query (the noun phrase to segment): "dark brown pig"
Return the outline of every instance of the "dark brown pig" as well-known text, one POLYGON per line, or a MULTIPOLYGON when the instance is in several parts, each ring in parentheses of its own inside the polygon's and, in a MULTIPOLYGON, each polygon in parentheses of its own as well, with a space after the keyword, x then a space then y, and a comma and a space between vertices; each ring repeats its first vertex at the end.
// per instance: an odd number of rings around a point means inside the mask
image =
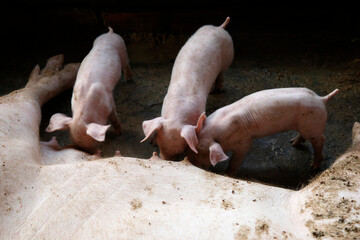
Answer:
POLYGON ((320 97, 310 90, 306 88, 282 88, 260 91, 247 96, 234 103, 219 109, 213 113, 207 118, 203 114, 199 119, 197 128, 199 132, 198 137, 198 144, 194 144, 191 149, 197 148, 197 154, 190 153, 190 159, 194 164, 204 168, 207 168, 229 158, 225 153, 228 152, 233 152, 229 165, 228 174, 235 176, 242 160, 250 148, 252 144, 253 139, 270 135, 287 130, 295 130, 299 132, 298 136, 292 140, 292 145, 295 146, 306 139, 310 141, 314 149, 314 159, 312 167, 315 169, 319 168, 324 157, 322 152, 325 139, 323 135, 327 119, 327 113, 325 105, 328 100, 338 92, 338 88, 325 97, 320 97))
POLYGON ((59 113, 55 114, 51 117, 49 125, 45 131, 52 132, 58 130, 70 129, 70 136, 73 143, 76 147, 91 153, 95 153, 97 142, 105 140, 105 134, 110 125, 106 125, 109 118, 117 134, 121 133, 120 121, 117 116, 113 96, 113 90, 121 76, 121 71, 124 69, 125 79, 131 79, 131 72, 125 44, 123 40, 119 35, 115 34, 110 27, 109 32, 101 35, 95 39, 92 49, 82 62, 77 76, 71 101, 73 116, 72 118, 59 113))
POLYGON ((195 126, 199 117, 205 110, 207 97, 214 86, 218 89, 221 88, 224 72, 229 66, 233 59, 233 45, 232 38, 225 29, 230 19, 228 18, 220 27, 208 25, 201 27, 186 43, 180 51, 175 61, 172 72, 169 88, 163 102, 161 117, 146 121, 142 124, 145 137, 142 142, 146 140, 155 133, 155 140, 160 149, 160 157, 164 159, 172 159, 175 155, 183 153, 187 146, 193 147, 197 142, 195 126))

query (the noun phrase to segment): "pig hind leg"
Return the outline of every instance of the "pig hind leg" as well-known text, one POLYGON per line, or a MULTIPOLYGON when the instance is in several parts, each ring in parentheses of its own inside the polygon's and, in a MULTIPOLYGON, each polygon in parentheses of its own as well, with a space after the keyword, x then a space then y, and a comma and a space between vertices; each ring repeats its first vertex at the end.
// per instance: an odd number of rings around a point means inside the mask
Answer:
POLYGON ((211 91, 211 93, 219 93, 221 90, 223 86, 224 76, 223 78, 224 72, 220 72, 216 79, 211 91))
POLYGON ((312 145, 314 152, 314 160, 312 164, 312 169, 319 169, 321 163, 324 158, 323 152, 323 148, 325 140, 325 138, 323 135, 325 128, 327 117, 327 113, 324 104, 315 102, 314 104, 316 107, 309 109, 305 112, 306 114, 302 114, 303 118, 298 122, 298 130, 301 136, 305 139, 310 141, 312 145))
POLYGON ((310 138, 310 141, 313 147, 314 151, 314 160, 312 164, 312 168, 315 169, 319 169, 322 161, 323 161, 324 157, 323 152, 323 148, 325 140, 325 138, 322 134, 321 136, 312 138, 310 138))
POLYGON ((132 79, 133 77, 133 75, 129 64, 128 63, 124 69, 123 68, 124 73, 124 77, 126 81, 128 81, 132 79))
MULTIPOLYGON (((318 169, 319 168, 321 163, 324 158, 323 152, 323 148, 325 140, 325 138, 323 134, 321 133, 324 131, 318 131, 311 133, 307 134, 303 133, 300 132, 301 136, 299 137, 310 141, 312 145, 314 152, 314 159, 312 164, 312 168, 314 169, 318 169)), ((322 130, 322 128, 317 129, 320 130, 322 130)))

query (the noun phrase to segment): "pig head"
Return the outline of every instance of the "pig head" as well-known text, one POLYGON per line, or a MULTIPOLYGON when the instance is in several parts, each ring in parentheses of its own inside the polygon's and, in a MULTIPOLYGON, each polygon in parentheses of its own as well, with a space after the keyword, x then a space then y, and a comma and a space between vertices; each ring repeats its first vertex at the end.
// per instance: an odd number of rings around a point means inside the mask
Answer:
POLYGON ((196 151, 195 145, 197 144, 196 129, 196 125, 200 116, 205 110, 207 98, 210 92, 215 89, 220 89, 222 85, 224 71, 230 66, 233 58, 233 43, 231 37, 224 28, 230 22, 228 17, 220 27, 207 25, 202 27, 195 33, 191 37, 181 49, 175 61, 173 68, 169 87, 163 103, 161 116, 154 119, 143 122, 143 129, 145 136, 142 142, 148 139, 153 135, 156 142, 160 149, 160 157, 164 159, 170 160, 176 155, 183 153, 189 145, 193 151, 196 151))
MULTIPOLYGON (((144 132, 147 137, 141 141, 142 142, 146 140, 156 132, 156 142, 160 149, 160 157, 164 159, 170 159, 174 156, 181 153, 182 153, 188 145, 192 150, 192 151, 197 152, 195 147, 198 143, 197 135, 201 128, 200 123, 202 118, 200 117, 198 122, 199 122, 196 126, 188 124, 179 124, 177 121, 165 119, 164 117, 159 117, 152 120, 146 121, 143 122, 143 128, 144 132)), ((205 117, 205 114, 200 115, 205 117)))
POLYGON ((92 153, 94 153, 97 146, 97 141, 101 142, 105 140, 105 136, 106 132, 111 125, 103 125, 95 123, 91 123, 87 124, 81 119, 77 120, 60 113, 56 113, 51 117, 49 125, 46 129, 47 132, 51 132, 59 130, 70 130, 70 136, 72 143, 80 149, 92 153))
POLYGON ((96 149, 97 143, 105 140, 105 135, 110 125, 106 125, 108 118, 118 135, 121 132, 120 121, 117 116, 113 96, 113 90, 121 75, 121 70, 124 70, 125 80, 131 79, 131 71, 124 41, 119 35, 115 34, 110 27, 109 32, 98 37, 94 42, 93 47, 81 64, 74 87, 71 104, 73 114, 72 118, 60 113, 55 114, 51 117, 49 125, 45 131, 50 132, 70 129, 70 138, 75 147, 93 154, 96 149))
POLYGON ((214 140, 214 138, 209 136, 211 132, 216 134, 216 129, 212 129, 212 130, 208 132, 208 128, 205 128, 207 118, 204 112, 199 119, 196 126, 197 132, 196 140, 192 142, 195 144, 191 145, 189 143, 190 149, 186 151, 186 155, 188 156, 190 161, 195 165, 201 168, 206 169, 210 169, 211 166, 215 166, 219 162, 226 161, 229 157, 224 152, 223 148, 219 143, 214 140), (196 151, 193 150, 195 147, 196 151))

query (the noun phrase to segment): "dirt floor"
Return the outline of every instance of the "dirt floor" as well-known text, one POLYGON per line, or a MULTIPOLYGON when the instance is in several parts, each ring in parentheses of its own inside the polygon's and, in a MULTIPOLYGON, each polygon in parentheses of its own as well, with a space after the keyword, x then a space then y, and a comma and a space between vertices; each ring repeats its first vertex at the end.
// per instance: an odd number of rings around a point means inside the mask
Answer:
MULTIPOLYGON (((320 33, 288 32, 249 31, 243 32, 236 29, 230 22, 228 30, 234 41, 235 51, 234 62, 225 74, 223 91, 209 96, 207 106, 207 116, 219 108, 259 90, 284 87, 306 87, 312 89, 319 95, 326 95, 336 88, 341 91, 327 104, 328 114, 328 121, 325 133, 326 140, 324 150, 325 160, 320 168, 324 171, 350 145, 352 124, 359 119, 360 107, 358 103, 360 91, 360 39, 356 36, 325 32, 320 33)), ((114 96, 118 113, 122 123, 123 132, 122 136, 116 136, 111 128, 107 133, 106 141, 100 145, 104 156, 112 156, 118 149, 123 156, 149 158, 153 151, 159 151, 148 143, 139 143, 144 136, 141 125, 142 121, 160 116, 162 102, 168 87, 172 68, 176 55, 189 36, 201 25, 194 22, 190 31, 177 32, 169 30, 165 32, 127 32, 122 34, 115 25, 114 30, 123 36, 127 45, 130 62, 134 76, 132 81, 120 80, 114 91, 114 96)), ((299 188, 313 176, 310 170, 313 150, 309 142, 298 148, 293 148, 288 141, 297 134, 293 130, 255 140, 252 149, 247 155, 239 171, 238 177, 291 188, 299 188)), ((94 31, 81 31, 78 35, 64 36, 53 32, 35 37, 41 41, 30 41, 33 45, 20 46, 7 41, 8 46, 2 59, 0 75, 1 83, 0 95, 8 93, 25 85, 28 75, 36 63, 44 67, 47 57, 64 52, 66 62, 80 62, 91 48, 92 42, 97 35, 106 31, 105 26, 98 21, 94 31), (47 44, 41 45, 47 39, 47 44)), ((67 132, 45 133, 45 129, 52 114, 59 112, 71 116, 71 89, 50 101, 43 108, 43 119, 40 129, 41 140, 48 141, 55 135, 59 139, 61 146, 69 143, 67 132)), ((223 22, 210 22, 209 24, 219 25, 223 22)), ((32 38, 29 32, 24 38, 32 38)), ((9 30, 9 36, 16 30, 9 30)), ((16 44, 21 37, 17 36, 16 44)))

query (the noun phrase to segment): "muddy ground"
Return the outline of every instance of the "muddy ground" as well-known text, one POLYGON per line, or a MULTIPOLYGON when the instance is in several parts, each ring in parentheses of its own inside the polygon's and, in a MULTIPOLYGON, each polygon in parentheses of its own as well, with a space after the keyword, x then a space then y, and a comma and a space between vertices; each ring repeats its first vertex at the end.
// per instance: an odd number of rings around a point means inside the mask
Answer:
MULTIPOLYGON (((133 72, 133 80, 128 82, 121 78, 113 93, 123 130, 122 136, 116 136, 111 128, 107 133, 106 141, 99 146, 104 156, 113 156, 118 149, 123 156, 149 158, 153 151, 159 151, 148 143, 139 143, 144 136, 141 125, 142 121, 160 116, 162 101, 166 93, 174 60, 179 50, 193 32, 204 23, 219 25, 228 14, 223 12, 214 14, 204 13, 191 21, 186 14, 177 14, 178 21, 186 18, 187 26, 186 30, 173 27, 136 31, 127 30, 122 33, 121 28, 123 23, 119 23, 117 18, 106 18, 106 13, 93 17, 91 12, 76 10, 88 18, 79 24, 79 16, 70 9, 66 16, 62 12, 61 17, 72 16, 62 23, 58 21, 53 25, 54 29, 46 29, 50 24, 33 31, 28 29, 23 36, 9 26, 5 26, 7 39, 2 38, 4 49, 1 61, 0 82, 1 86, 0 95, 8 93, 25 85, 28 75, 35 64, 44 65, 48 57, 61 53, 65 54, 65 62, 80 62, 90 50, 92 42, 99 34, 106 32, 106 25, 111 24, 115 31, 123 36, 127 45, 130 62, 133 72), (77 31, 67 26, 74 21, 77 26, 83 26, 82 30, 77 31), (18 44, 28 40, 26 44, 18 44), (202 19, 197 24, 196 19, 202 19), (66 34, 68 28, 71 34, 66 34)), ((302 28, 291 31, 265 30, 261 28, 256 31, 250 31, 251 26, 241 25, 237 20, 238 15, 232 17, 228 30, 234 41, 236 59, 225 74, 223 91, 209 96, 207 106, 207 115, 220 108, 258 90, 283 87, 306 87, 312 89, 319 95, 326 95, 337 87, 341 91, 327 104, 328 114, 328 121, 325 133, 326 140, 324 150, 325 160, 321 166, 321 170, 328 168, 340 154, 344 152, 350 144, 352 126, 355 121, 359 121, 360 105, 358 104, 360 91, 360 36, 348 29, 344 35, 341 30, 332 32, 328 27, 323 31, 312 30, 308 32, 302 28)), ((255 140, 252 149, 247 155, 239 171, 238 177, 291 188, 299 188, 313 176, 310 170, 313 152, 311 144, 307 142, 299 148, 293 148, 288 141, 297 134, 293 130, 255 140)), ((55 135, 59 139, 61 146, 69 143, 67 132, 48 133, 44 131, 52 114, 60 112, 71 116, 70 104, 72 91, 68 90, 43 106, 43 118, 40 128, 41 140, 48 141, 55 135)), ((133 14, 122 19, 141 21, 133 14)), ((34 22, 34 26, 39 28, 38 23, 42 17, 38 17, 34 22)), ((177 21, 169 22, 168 26, 177 26, 177 21)), ((156 18, 149 13, 149 21, 156 18)), ((17 21, 27 26, 31 24, 17 21)))

